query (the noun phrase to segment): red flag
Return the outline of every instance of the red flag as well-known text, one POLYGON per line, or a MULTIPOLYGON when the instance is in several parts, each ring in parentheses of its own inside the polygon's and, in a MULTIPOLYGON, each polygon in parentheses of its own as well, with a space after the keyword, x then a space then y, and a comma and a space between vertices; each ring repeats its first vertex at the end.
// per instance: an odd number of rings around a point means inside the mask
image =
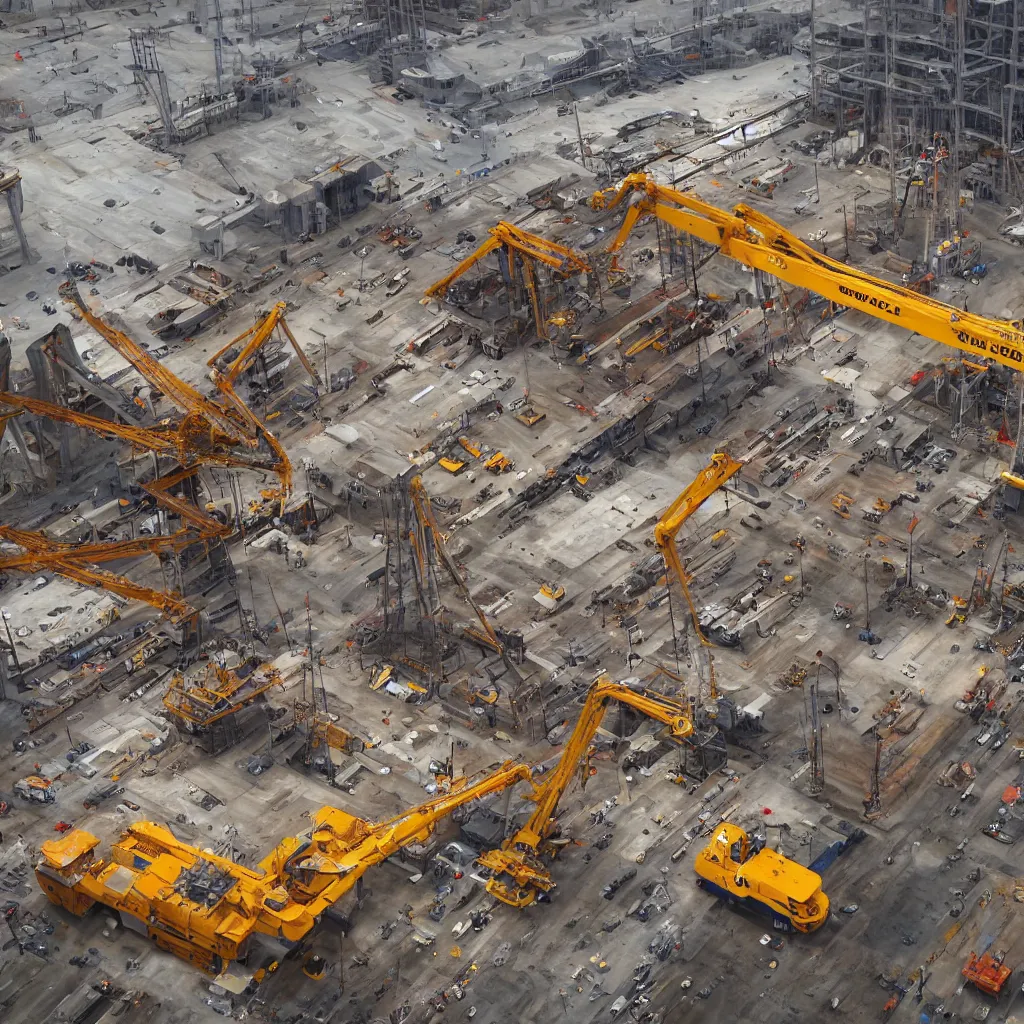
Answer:
POLYGON ((919 517, 915 514, 908 525, 907 530, 908 534, 912 534, 915 528, 916 528, 920 521, 919 517))

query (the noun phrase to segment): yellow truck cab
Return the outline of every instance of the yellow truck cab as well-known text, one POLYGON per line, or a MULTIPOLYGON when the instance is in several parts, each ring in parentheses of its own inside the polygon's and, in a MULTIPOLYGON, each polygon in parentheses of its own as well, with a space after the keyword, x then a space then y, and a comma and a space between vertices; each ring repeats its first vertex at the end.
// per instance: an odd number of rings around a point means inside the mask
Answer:
POLYGON ((694 866, 698 886, 717 895, 730 904, 749 909, 761 915, 771 917, 774 928, 784 931, 812 932, 822 925, 829 915, 829 900, 822 891, 820 875, 766 847, 760 837, 750 838, 744 830, 730 823, 724 823, 715 830, 709 843, 698 855, 694 866))

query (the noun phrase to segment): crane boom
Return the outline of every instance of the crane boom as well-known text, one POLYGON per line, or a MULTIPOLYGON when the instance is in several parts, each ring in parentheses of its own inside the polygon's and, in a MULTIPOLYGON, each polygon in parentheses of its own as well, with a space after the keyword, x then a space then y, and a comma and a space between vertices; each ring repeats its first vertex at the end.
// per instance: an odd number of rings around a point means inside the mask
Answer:
POLYGON ((403 847, 427 839, 439 821, 463 804, 533 779, 529 765, 511 760, 476 782, 454 779, 449 791, 386 821, 372 822, 357 818, 335 807, 325 807, 315 814, 310 835, 284 839, 252 869, 178 840, 167 828, 149 821, 130 825, 112 848, 109 862, 95 856, 100 839, 78 828, 42 846, 36 869, 37 882, 52 902, 81 917, 97 903, 134 918, 156 945, 215 975, 248 952, 248 940, 255 932, 270 936, 291 947, 301 942, 316 926, 322 914, 356 885, 366 871, 403 847))
POLYGON ((448 289, 455 281, 488 255, 500 248, 502 244, 501 240, 492 233, 476 250, 457 264, 451 271, 428 288, 424 294, 426 299, 443 299, 448 289))
POLYGON ((838 305, 849 307, 976 357, 983 356, 1015 370, 1024 369, 1024 323, 992 318, 960 310, 938 300, 884 280, 821 253, 763 213, 743 204, 727 212, 677 189, 660 185, 644 174, 629 175, 612 194, 596 193, 590 204, 595 208, 612 209, 628 195, 638 193, 607 253, 618 252, 638 219, 651 214, 665 223, 717 247, 721 254, 746 266, 827 298, 838 305))
POLYGON ((47 569, 83 584, 108 590, 128 599, 139 600, 159 609, 176 622, 191 615, 193 611, 176 593, 156 590, 135 584, 124 576, 95 568, 100 563, 135 558, 150 554, 159 556, 181 551, 197 543, 224 538, 231 533, 231 528, 210 517, 187 500, 168 493, 171 488, 194 476, 198 466, 184 467, 141 487, 168 509, 177 513, 187 525, 172 534, 90 544, 71 544, 54 541, 46 535, 0 525, 0 538, 23 548, 25 554, 0 556, 0 570, 17 569, 37 572, 47 569))
POLYGON ((669 697, 620 682, 613 682, 603 673, 590 687, 578 720, 554 769, 537 790, 536 809, 523 827, 503 843, 500 849, 485 852, 479 859, 480 865, 491 870, 492 876, 487 883, 487 891, 509 905, 522 908, 532 903, 539 892, 549 891, 555 884, 540 858, 545 841, 551 838, 556 828, 555 813, 560 799, 586 760, 589 749, 610 702, 617 701, 669 726, 673 739, 686 740, 694 731, 687 706, 669 697))
POLYGON ((127 600, 137 600, 158 609, 172 622, 177 623, 189 618, 195 614, 195 610, 177 593, 172 591, 159 591, 137 584, 125 577, 97 567, 92 567, 68 561, 54 560, 40 560, 37 572, 46 569, 91 589, 98 589, 113 593, 127 600))
POLYGON ((123 424, 72 410, 68 408, 19 394, 0 392, 0 403, 58 422, 78 426, 104 437, 127 442, 140 451, 150 451, 176 458, 182 454, 179 434, 173 427, 159 426, 147 428, 123 424))
MULTIPOLYGON (((507 222, 501 221, 489 230, 489 237, 471 254, 463 260, 444 277, 432 285, 425 293, 425 299, 441 299, 454 281, 491 253, 503 247, 507 250, 510 261, 514 254, 522 257, 524 262, 535 261, 543 263, 555 272, 565 275, 592 272, 588 262, 583 256, 568 247, 534 234, 507 222)), ((538 321, 538 331, 542 327, 538 321)))
POLYGON ((238 442, 254 446, 258 441, 258 436, 246 431, 223 409, 171 372, 132 339, 95 315, 84 300, 73 280, 68 280, 60 286, 59 292, 64 299, 75 306, 83 320, 101 336, 153 386, 157 388, 182 409, 205 418, 225 435, 238 442))

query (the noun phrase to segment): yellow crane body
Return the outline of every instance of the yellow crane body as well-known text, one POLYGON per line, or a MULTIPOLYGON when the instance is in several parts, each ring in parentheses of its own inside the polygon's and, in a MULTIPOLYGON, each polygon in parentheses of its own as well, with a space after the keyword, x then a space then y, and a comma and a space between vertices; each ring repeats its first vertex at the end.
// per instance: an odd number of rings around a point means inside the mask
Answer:
POLYGON ((617 253, 640 218, 650 215, 719 249, 720 253, 751 268, 817 294, 841 306, 852 308, 953 348, 1019 370, 1024 369, 1024 324, 1020 321, 994 319, 963 311, 906 287, 880 279, 818 251, 760 211, 742 204, 726 212, 690 194, 659 184, 645 174, 628 175, 616 190, 595 194, 590 204, 597 209, 612 209, 628 196, 637 195, 607 253, 617 253))
POLYGON ((174 674, 163 698, 164 706, 179 723, 190 730, 202 730, 255 701, 274 687, 283 685, 279 671, 271 665, 262 665, 245 675, 217 666, 208 666, 203 681, 188 682, 180 671, 174 674))
POLYGON ((829 899, 822 891, 820 875, 749 838, 746 832, 734 824, 724 823, 716 828, 709 843, 697 856, 694 867, 699 887, 720 897, 728 903, 771 918, 775 928, 784 931, 811 932, 821 926, 829 916, 829 899))
POLYGON ((489 893, 508 905, 520 908, 533 904, 539 892, 548 892, 556 885, 541 856, 552 851, 550 842, 557 832, 556 811, 561 797, 587 760, 589 750, 609 704, 619 702, 667 725, 674 740, 685 741, 694 731, 687 705, 661 694, 613 681, 603 674, 591 685, 576 724, 552 773, 538 786, 535 797, 536 809, 523 827, 504 842, 501 848, 483 853, 477 862, 492 873, 486 887, 489 893))
POLYGON ((246 956, 253 934, 271 936, 287 946, 297 946, 316 926, 323 913, 354 887, 365 872, 407 845, 427 840, 438 822, 459 806, 533 778, 529 765, 511 760, 473 784, 463 778, 454 780, 449 791, 384 822, 369 822, 330 806, 315 813, 309 835, 285 838, 252 869, 180 841, 167 828, 147 821, 129 826, 112 846, 109 859, 97 857, 100 839, 79 828, 42 845, 35 871, 39 885, 53 903, 80 917, 98 903, 133 919, 132 928, 149 936, 157 946, 216 976, 231 962, 246 956))

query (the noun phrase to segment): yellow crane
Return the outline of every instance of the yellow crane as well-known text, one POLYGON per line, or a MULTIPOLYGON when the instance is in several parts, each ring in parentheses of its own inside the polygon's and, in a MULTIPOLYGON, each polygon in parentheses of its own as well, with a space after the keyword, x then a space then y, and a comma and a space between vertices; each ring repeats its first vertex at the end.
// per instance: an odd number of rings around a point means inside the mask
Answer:
POLYGON ((667 725, 674 739, 684 741, 694 733, 687 706, 669 697, 620 682, 613 682, 603 673, 591 686, 576 724, 557 763, 548 778, 540 784, 535 795, 536 809, 523 827, 503 843, 500 849, 487 851, 479 857, 479 865, 492 871, 486 887, 489 893, 508 905, 521 908, 533 903, 538 893, 550 891, 556 885, 541 857, 557 852, 552 840, 557 836, 556 810, 562 796, 574 778, 587 762, 589 750, 609 704, 619 702, 667 725))
POLYGON ((271 665, 249 666, 251 670, 244 673, 208 663, 201 678, 187 679, 182 671, 175 672, 163 698, 163 704, 177 724, 187 732, 197 737, 199 743, 215 746, 218 739, 222 745, 229 745, 226 739, 212 736, 211 731, 215 724, 235 715, 240 709, 253 703, 275 686, 282 687, 283 682, 279 671, 271 665))
POLYGON ((0 570, 19 570, 25 572, 52 571, 87 586, 105 590, 130 600, 140 600, 158 609, 174 622, 180 622, 194 615, 194 611, 177 592, 144 587, 119 574, 98 568, 99 564, 138 558, 147 555, 162 557, 179 552, 195 544, 214 542, 229 535, 231 530, 185 499, 169 493, 170 489, 195 475, 199 467, 193 466, 174 472, 141 487, 155 499, 183 519, 183 527, 171 534, 86 544, 55 542, 44 534, 21 530, 0 524, 0 538, 22 548, 23 554, 10 554, 0 557, 0 570))
POLYGON ((654 533, 655 544, 664 558, 670 584, 673 577, 679 584, 689 609, 696 637, 707 655, 708 700, 713 703, 718 696, 712 656, 705 650, 713 646, 702 631, 698 613, 688 586, 688 575, 681 559, 676 542, 679 532, 689 517, 716 491, 722 487, 739 472, 743 465, 722 451, 713 455, 709 463, 682 492, 663 514, 655 526, 654 533))
POLYGON ((221 406, 203 395, 191 385, 180 379, 127 335, 96 316, 82 297, 74 280, 66 280, 59 288, 59 293, 64 301, 74 306, 79 317, 93 329, 149 382, 189 416, 204 420, 225 438, 254 447, 258 444, 259 434, 251 431, 248 423, 240 422, 221 406))
POLYGON ((419 527, 419 534, 411 535, 411 541, 420 569, 421 580, 426 578, 428 555, 428 545, 432 545, 441 563, 464 598, 473 610, 480 624, 481 629, 465 625, 463 632, 472 640, 495 651, 498 655, 504 655, 504 645, 483 611, 476 602, 458 567, 447 550, 446 539, 437 521, 421 477, 417 475, 412 478, 409 484, 410 495, 419 527))
MULTIPOLYGON (((184 415, 177 428, 177 439, 181 465, 190 465, 203 460, 208 450, 213 457, 221 454, 224 447, 233 448, 239 446, 257 450, 262 442, 269 450, 271 458, 262 457, 259 461, 268 465, 279 476, 282 507, 292 490, 292 470, 290 460, 275 436, 235 393, 232 382, 217 372, 214 382, 223 396, 224 402, 214 401, 180 379, 129 337, 93 314, 73 281, 67 281, 59 287, 62 298, 76 308, 78 316, 98 333, 151 384, 182 410, 184 415)), ((6 404, 18 404, 1 395, 6 404)), ((88 428, 103 432, 94 423, 88 428)), ((109 431, 115 437, 118 431, 109 431)))
MULTIPOLYGON (((232 374, 218 375, 217 384, 228 404, 211 401, 163 366, 132 339, 93 314, 72 281, 60 286, 63 299, 75 306, 81 319, 90 325, 152 385, 179 406, 183 414, 178 423, 162 423, 147 427, 118 423, 19 394, 0 392, 0 404, 14 411, 0 410, 0 424, 22 411, 85 429, 99 436, 125 442, 138 451, 174 459, 181 467, 142 487, 169 511, 182 517, 183 528, 171 535, 92 545, 61 545, 44 535, 0 526, 0 536, 23 548, 24 554, 0 558, 0 567, 37 572, 48 569, 84 585, 109 591, 127 599, 145 601, 178 623, 196 614, 177 593, 141 586, 123 576, 97 567, 99 563, 138 557, 145 554, 167 555, 196 543, 221 539, 232 532, 193 504, 170 491, 194 475, 202 465, 269 470, 277 474, 281 485, 274 495, 284 503, 292 488, 291 461, 275 437, 234 392, 232 374)), ((275 308, 275 327, 284 312, 275 308)))
POLYGON ((214 976, 250 952, 249 938, 256 933, 273 937, 288 947, 297 947, 315 928, 324 913, 359 883, 364 873, 406 846, 427 841, 437 824, 455 809, 475 800, 533 779, 529 765, 511 760, 472 784, 464 777, 452 780, 449 790, 391 819, 377 822, 363 820, 335 807, 325 806, 312 816, 312 827, 308 835, 285 838, 252 869, 178 840, 166 827, 147 821, 130 825, 113 845, 108 860, 97 856, 100 839, 79 828, 42 845, 35 871, 38 884, 53 903, 80 917, 98 904, 136 919, 135 929, 148 936, 155 944, 214 976))
POLYGON ((558 277, 565 278, 578 273, 591 274, 592 270, 588 262, 582 255, 567 247, 509 223, 502 221, 489 230, 489 237, 472 253, 426 290, 424 300, 443 300, 452 284, 490 254, 504 249, 510 279, 514 279, 517 262, 521 265, 523 284, 530 297, 534 318, 534 324, 538 337, 548 340, 548 319, 544 314, 539 287, 537 283, 535 265, 542 264, 558 277))
POLYGON ((1015 370, 1024 370, 1024 322, 989 318, 955 308, 909 288, 880 279, 818 251, 760 211, 742 204, 727 212, 695 196, 658 183, 645 174, 631 174, 617 188, 595 193, 590 202, 593 209, 612 209, 628 197, 634 197, 618 233, 606 251, 613 254, 622 247, 639 218, 653 215, 664 223, 718 248, 721 254, 748 267, 824 297, 841 306, 850 307, 976 357, 985 357, 1015 370))
POLYGON ((288 304, 282 301, 275 304, 271 310, 251 327, 219 350, 207 361, 207 365, 229 383, 234 384, 238 377, 253 367, 258 359, 263 348, 273 336, 276 330, 280 330, 290 344, 302 365, 312 380, 319 385, 324 384, 317 370, 303 352, 285 318, 288 304), (221 362, 227 355, 237 349, 236 355, 229 361, 221 362))

